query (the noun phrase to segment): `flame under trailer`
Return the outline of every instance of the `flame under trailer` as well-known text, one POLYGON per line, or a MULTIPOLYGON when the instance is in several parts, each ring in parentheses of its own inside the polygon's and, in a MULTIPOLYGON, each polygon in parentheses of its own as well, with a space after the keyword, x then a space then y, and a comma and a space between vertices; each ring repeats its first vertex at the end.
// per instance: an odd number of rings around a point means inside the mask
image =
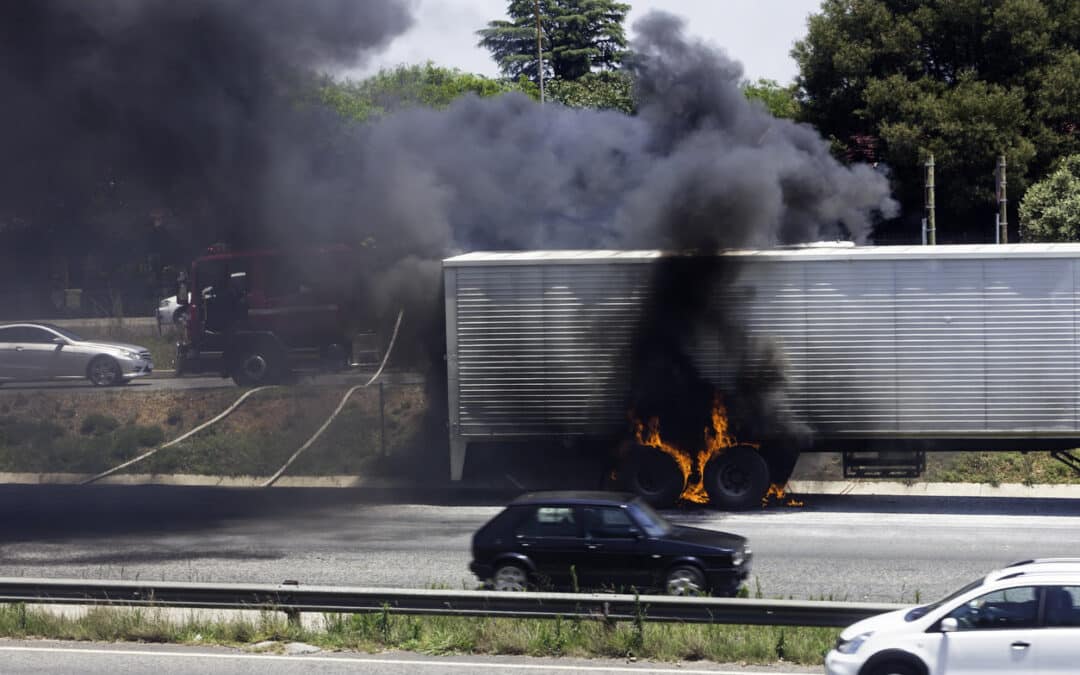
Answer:
MULTIPOLYGON (((715 294, 741 322, 749 339, 772 345, 781 353, 790 413, 810 430, 809 445, 795 450, 771 447, 770 438, 760 438, 758 452, 724 452, 715 458, 704 484, 713 502, 729 509, 757 504, 770 483, 786 483, 799 451, 842 452, 846 476, 918 476, 928 451, 1048 450, 1075 469, 1079 464, 1068 450, 1080 445, 1080 244, 1014 244, 992 245, 865 247, 837 245, 718 253, 731 271, 715 294)), ((503 454, 539 441, 554 447, 608 442, 627 427, 628 358, 658 262, 679 257, 656 251, 538 251, 505 253, 471 253, 444 260, 451 479, 461 480, 473 445, 497 443, 503 454)), ((647 462, 634 453, 604 471, 627 487, 660 502, 674 498, 684 477, 670 471, 671 460, 655 453, 647 462)), ((719 384, 730 380, 718 339, 708 335, 689 336, 687 349, 700 372, 719 384)))

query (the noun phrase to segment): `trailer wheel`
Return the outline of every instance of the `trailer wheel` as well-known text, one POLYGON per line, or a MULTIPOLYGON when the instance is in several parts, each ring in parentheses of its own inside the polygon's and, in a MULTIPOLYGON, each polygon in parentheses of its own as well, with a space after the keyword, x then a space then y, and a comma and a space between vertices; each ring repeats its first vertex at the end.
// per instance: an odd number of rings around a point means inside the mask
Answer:
POLYGON ((623 488, 639 496, 651 505, 659 507, 668 507, 675 504, 683 490, 685 481, 681 471, 673 459, 659 450, 639 445, 633 445, 618 472, 623 488))
POLYGON ((232 376, 237 385, 244 386, 260 386, 278 382, 282 374, 283 358, 277 349, 265 343, 256 343, 239 349, 232 368, 232 376))
POLYGON ((705 468, 704 486, 712 504, 718 508, 728 510, 743 510, 759 505, 769 485, 769 469, 765 461, 757 451, 747 446, 736 446, 725 451, 710 462, 705 468))

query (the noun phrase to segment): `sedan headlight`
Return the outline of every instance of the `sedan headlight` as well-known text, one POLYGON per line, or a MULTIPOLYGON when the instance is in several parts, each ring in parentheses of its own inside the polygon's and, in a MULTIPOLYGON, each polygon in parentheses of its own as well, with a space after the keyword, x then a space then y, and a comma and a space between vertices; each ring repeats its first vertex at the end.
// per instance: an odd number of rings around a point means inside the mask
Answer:
POLYGON ((139 360, 140 357, 138 353, 136 352, 126 350, 122 350, 121 353, 125 358, 133 360, 139 360))
POLYGON ((836 646, 837 651, 844 654, 854 654, 861 646, 874 632, 870 631, 855 636, 849 640, 845 640, 838 638, 836 646))
POLYGON ((742 565, 745 560, 743 551, 739 550, 733 553, 731 559, 732 565, 737 567, 742 565))

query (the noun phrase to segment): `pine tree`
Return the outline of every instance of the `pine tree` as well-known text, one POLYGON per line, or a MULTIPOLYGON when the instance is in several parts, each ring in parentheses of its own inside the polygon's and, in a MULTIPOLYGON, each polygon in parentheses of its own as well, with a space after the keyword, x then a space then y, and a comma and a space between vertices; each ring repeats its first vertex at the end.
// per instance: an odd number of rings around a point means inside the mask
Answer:
POLYGON ((616 69, 626 54, 627 42, 623 25, 630 6, 613 0, 509 0, 507 12, 510 19, 492 21, 477 33, 481 38, 479 44, 490 51, 505 76, 514 80, 524 76, 535 82, 538 78, 536 22, 539 9, 545 78, 576 80, 591 72, 616 69))

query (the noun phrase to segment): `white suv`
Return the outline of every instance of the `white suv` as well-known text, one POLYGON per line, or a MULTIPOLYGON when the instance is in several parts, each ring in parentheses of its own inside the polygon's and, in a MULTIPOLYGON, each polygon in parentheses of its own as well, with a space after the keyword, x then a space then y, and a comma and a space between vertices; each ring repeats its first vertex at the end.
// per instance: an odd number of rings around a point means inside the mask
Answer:
POLYGON ((1080 674, 1080 559, 1062 558, 1024 561, 996 571, 937 602, 928 605, 892 612, 861 621, 844 630, 825 662, 828 675, 912 675, 1012 673, 1030 675, 1080 674))

